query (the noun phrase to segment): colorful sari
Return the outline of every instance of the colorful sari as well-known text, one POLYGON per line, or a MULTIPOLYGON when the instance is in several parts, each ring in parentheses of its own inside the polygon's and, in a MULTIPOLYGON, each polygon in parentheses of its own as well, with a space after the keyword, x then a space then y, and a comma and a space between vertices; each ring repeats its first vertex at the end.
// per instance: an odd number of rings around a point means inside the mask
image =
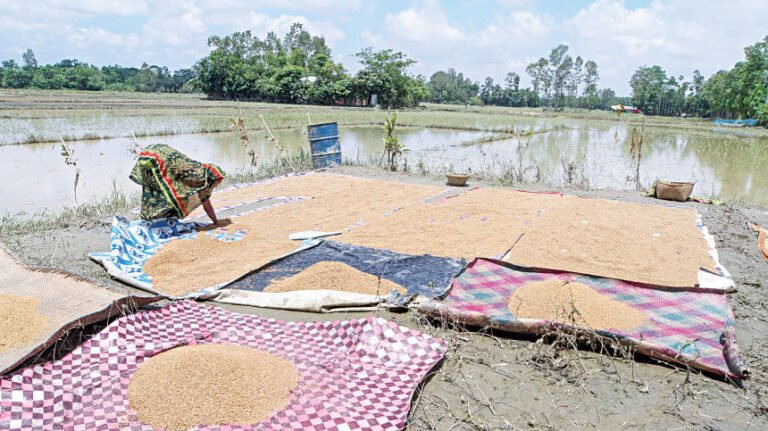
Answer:
POLYGON ((205 201, 209 199, 214 188, 219 185, 225 176, 224 171, 212 164, 204 164, 191 159, 168 145, 160 144, 153 144, 144 148, 140 154, 130 174, 130 179, 142 187, 141 219, 153 219, 169 217, 183 218, 205 201))

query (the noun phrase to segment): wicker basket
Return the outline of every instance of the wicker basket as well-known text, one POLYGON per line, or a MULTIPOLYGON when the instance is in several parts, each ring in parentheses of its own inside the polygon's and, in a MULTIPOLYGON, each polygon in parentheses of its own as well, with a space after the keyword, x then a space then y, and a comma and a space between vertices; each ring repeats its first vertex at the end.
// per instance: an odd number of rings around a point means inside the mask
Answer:
POLYGON ((686 201, 690 197, 695 183, 687 182, 670 182, 657 180, 655 183, 655 196, 660 199, 680 201, 686 201))
POLYGON ((461 173, 446 173, 447 180, 449 185, 454 186, 464 186, 466 183, 470 175, 461 173))

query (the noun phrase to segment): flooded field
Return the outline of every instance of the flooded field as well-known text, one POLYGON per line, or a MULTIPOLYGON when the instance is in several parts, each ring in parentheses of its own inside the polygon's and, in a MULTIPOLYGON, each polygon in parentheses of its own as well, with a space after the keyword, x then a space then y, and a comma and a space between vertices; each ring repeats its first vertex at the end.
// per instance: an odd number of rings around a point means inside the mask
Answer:
MULTIPOLYGON (((64 92, 53 97, 34 93, 19 93, 23 96, 0 101, 3 108, 0 118, 0 180, 4 185, 0 200, 0 214, 29 214, 45 209, 54 210, 74 203, 72 166, 65 165, 57 142, 22 143, 38 141, 56 141, 60 135, 72 143, 81 173, 78 202, 92 201, 115 190, 138 192, 140 188, 127 178, 134 160, 127 149, 133 140, 123 137, 136 130, 140 145, 164 142, 197 159, 217 163, 230 173, 250 169, 237 134, 228 128, 229 121, 241 107, 230 102, 214 102, 185 97, 118 101, 105 97, 80 100, 64 92)), ((402 111, 395 134, 410 151, 403 156, 401 167, 420 173, 440 174, 449 170, 465 171, 507 183, 538 182, 547 185, 599 189, 634 189, 635 161, 628 155, 632 130, 642 122, 641 116, 626 115, 618 119, 605 112, 558 113, 490 108, 429 107, 424 110, 402 111)), ((768 207, 768 135, 763 128, 748 128, 735 131, 716 129, 706 121, 647 117, 640 171, 641 184, 646 187, 658 178, 676 181, 696 181, 694 196, 727 200, 740 200, 768 207)), ((255 104, 243 104, 250 135, 262 163, 272 160, 277 154, 274 145, 263 138, 259 115, 264 115, 287 152, 310 151, 305 129, 308 113, 314 122, 334 120, 340 123, 343 158, 349 163, 370 165, 381 157, 382 110, 255 104)))

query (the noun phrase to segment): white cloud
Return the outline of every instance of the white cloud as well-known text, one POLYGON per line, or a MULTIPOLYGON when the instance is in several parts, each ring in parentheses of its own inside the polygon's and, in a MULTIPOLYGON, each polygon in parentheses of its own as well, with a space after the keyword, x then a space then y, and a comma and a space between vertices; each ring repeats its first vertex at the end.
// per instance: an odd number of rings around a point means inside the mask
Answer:
POLYGON ((68 44, 77 48, 91 48, 94 40, 98 40, 99 45, 111 47, 126 48, 131 48, 137 46, 140 39, 138 35, 132 33, 126 34, 119 34, 110 32, 100 28, 80 28, 76 29, 72 29, 67 39, 68 44))
POLYGON ((337 14, 347 12, 353 12, 361 10, 364 4, 363 0, 304 0, 300 1, 292 0, 286 1, 264 0, 252 0, 248 1, 238 0, 203 0, 199 2, 201 8, 208 10, 215 10, 233 12, 245 10, 263 10, 267 9, 276 10, 286 10, 308 12, 319 12, 329 14, 337 14))
POLYGON ((406 9, 396 14, 387 14, 385 18, 386 28, 390 29, 390 33, 396 34, 399 39, 420 43, 437 43, 437 46, 448 47, 467 38, 466 34, 462 30, 450 23, 445 15, 436 2, 430 2, 421 8, 406 9))
POLYGON ((282 35, 288 32, 293 23, 301 23, 307 31, 314 35, 323 35, 328 43, 332 44, 346 38, 344 32, 331 22, 323 21, 312 21, 301 15, 288 15, 284 14, 275 18, 266 14, 251 12, 244 24, 257 36, 262 37, 271 31, 279 35, 282 35))
POLYGON ((533 8, 534 4, 533 0, 497 0, 497 3, 503 7, 515 10, 529 10, 533 8))
POLYGON ((465 0, 465 8, 448 7, 436 0, 415 0, 408 6, 399 8, 391 2, 352 0, 314 0, 277 2, 273 0, 78 0, 40 0, 34 7, 17 0, 0 0, 0 59, 19 58, 26 48, 32 48, 41 63, 53 63, 65 58, 75 58, 95 64, 139 65, 144 61, 176 68, 188 67, 208 53, 207 37, 214 34, 224 35, 248 29, 261 39, 270 31, 283 35, 294 21, 302 23, 313 34, 322 34, 351 71, 360 68, 352 54, 367 46, 403 51, 418 62, 412 71, 426 75, 451 66, 478 81, 489 75, 499 82, 508 71, 520 73, 525 86, 528 80, 524 66, 547 53, 558 43, 568 43, 572 53, 599 62, 600 86, 613 88, 620 94, 629 94, 628 80, 637 66, 659 64, 670 74, 690 77, 695 68, 708 76, 743 59, 743 48, 765 37, 768 0, 653 0, 645 7, 634 7, 624 0, 591 0, 572 16, 556 19, 546 13, 547 3, 528 0, 465 0))
MULTIPOLYGON (((552 24, 552 18, 522 10, 507 11, 491 19, 485 27, 474 31, 448 16, 437 1, 424 1, 414 7, 386 15, 385 20, 386 35, 375 35, 369 32, 362 35, 364 40, 375 42, 374 46, 379 48, 390 47, 403 51, 420 62, 414 66, 414 71, 428 76, 437 71, 452 67, 464 73, 474 80, 482 80, 488 75, 499 81, 509 72, 514 71, 522 75, 532 56, 546 47, 552 24)), ((526 2, 515 2, 519 8, 526 2)))
POLYGON ((572 50, 597 62, 600 66, 601 86, 611 86, 620 94, 629 94, 628 82, 634 70, 639 66, 658 64, 674 76, 683 75, 689 79, 694 69, 699 69, 707 76, 721 69, 731 67, 743 58, 742 48, 758 41, 765 35, 768 12, 768 2, 738 0, 730 2, 710 0, 654 0, 648 7, 631 9, 621 0, 596 0, 563 24, 572 40, 572 50))
POLYGON ((93 14, 122 15, 134 15, 147 13, 149 9, 145 1, 138 0, 124 1, 102 0, 50 0, 47 6, 52 8, 68 10, 93 14))

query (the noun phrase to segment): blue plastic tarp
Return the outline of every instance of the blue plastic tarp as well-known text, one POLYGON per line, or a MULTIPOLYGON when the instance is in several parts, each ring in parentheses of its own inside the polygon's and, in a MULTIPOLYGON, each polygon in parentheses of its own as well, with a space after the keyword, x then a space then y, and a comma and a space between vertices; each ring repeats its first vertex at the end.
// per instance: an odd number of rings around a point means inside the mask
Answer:
POLYGON ((260 292, 275 280, 292 276, 317 263, 327 261, 344 263, 358 270, 396 283, 407 289, 408 293, 405 297, 393 290, 387 300, 388 304, 405 305, 413 295, 418 294, 433 299, 446 293, 454 276, 465 266, 465 262, 454 259, 427 255, 411 255, 325 240, 315 247, 304 250, 279 260, 258 272, 250 274, 228 285, 227 289, 239 289, 260 292))

